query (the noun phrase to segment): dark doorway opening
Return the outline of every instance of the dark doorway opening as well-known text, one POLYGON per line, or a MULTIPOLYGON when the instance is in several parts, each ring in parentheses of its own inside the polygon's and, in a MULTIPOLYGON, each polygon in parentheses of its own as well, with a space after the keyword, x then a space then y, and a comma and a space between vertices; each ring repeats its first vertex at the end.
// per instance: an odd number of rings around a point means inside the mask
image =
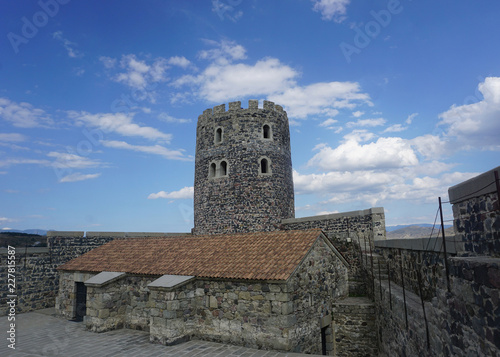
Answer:
POLYGON ((87 289, 84 283, 82 282, 76 282, 76 306, 75 321, 83 321, 83 318, 86 314, 86 303, 87 289))
POLYGON ((328 328, 328 326, 324 326, 326 327, 321 328, 321 337, 322 351, 322 355, 327 355, 327 345, 326 336, 326 332, 328 328))

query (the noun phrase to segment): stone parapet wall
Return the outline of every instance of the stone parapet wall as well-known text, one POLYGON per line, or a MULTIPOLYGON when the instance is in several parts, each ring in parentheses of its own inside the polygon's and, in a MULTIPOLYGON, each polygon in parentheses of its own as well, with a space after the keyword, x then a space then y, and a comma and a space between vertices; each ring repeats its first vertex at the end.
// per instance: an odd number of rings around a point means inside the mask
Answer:
POLYGON ((500 257, 500 213, 499 190, 500 184, 495 176, 500 174, 500 166, 476 177, 450 188, 449 193, 450 201, 453 205, 454 227, 458 239, 463 242, 465 249, 462 255, 466 256, 477 255, 486 255, 500 257))
MULTIPOLYGON (((55 301, 59 288, 59 276, 57 267, 97 247, 107 243, 117 238, 171 236, 185 235, 188 233, 113 232, 93 232, 73 231, 47 231, 47 247, 39 248, 16 248, 16 265, 15 270, 17 299, 16 304, 16 312, 21 313, 55 306, 55 301)), ((8 265, 3 263, 0 267, 0 279, 6 283, 0 286, 0 316, 6 315, 8 311, 7 301, 8 289, 7 281, 8 265)), ((6 262, 8 257, 7 248, 0 248, 0 261, 6 262)))
POLYGON ((500 333, 498 328, 500 320, 498 305, 500 294, 500 272, 498 259, 475 257, 465 258, 457 257, 449 259, 450 267, 450 291, 448 292, 446 279, 441 279, 437 284, 434 295, 429 301, 424 301, 426 322, 420 296, 405 288, 406 305, 404 300, 402 287, 391 281, 391 286, 386 279, 381 284, 376 280, 374 297, 377 308, 377 321, 379 334, 380 356, 464 356, 500 356, 500 333), (380 295, 380 285, 383 291, 380 295))

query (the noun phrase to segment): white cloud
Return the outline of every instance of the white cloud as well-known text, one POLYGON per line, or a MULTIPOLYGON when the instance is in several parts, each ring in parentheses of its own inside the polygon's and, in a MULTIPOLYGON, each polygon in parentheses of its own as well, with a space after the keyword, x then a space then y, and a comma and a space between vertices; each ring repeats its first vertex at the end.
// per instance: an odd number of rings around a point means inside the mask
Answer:
POLYGON ((8 159, 0 160, 0 167, 7 167, 12 165, 27 164, 32 164, 46 166, 48 166, 52 163, 48 160, 32 159, 23 158, 19 159, 12 158, 8 159))
POLYGON ((438 136, 429 134, 417 137, 408 141, 421 155, 427 158, 434 158, 442 156, 447 153, 450 146, 448 142, 438 136))
POLYGON ((42 109, 34 108, 31 104, 24 102, 19 103, 13 102, 6 98, 0 96, 0 117, 12 123, 13 126, 22 128, 45 127, 52 125, 53 121, 49 115, 45 113, 42 109))
POLYGON ((116 65, 116 59, 110 57, 104 56, 102 56, 98 59, 103 63, 104 67, 109 69, 112 68, 116 65))
POLYGON ((335 19, 333 20, 337 22, 341 22, 345 19, 346 9, 347 6, 350 2, 350 0, 312 0, 313 4, 314 2, 313 10, 322 14, 322 20, 330 20, 335 19))
POLYGON ((269 58, 258 61, 254 66, 241 63, 237 64, 210 64, 199 76, 183 76, 174 83, 178 86, 186 84, 191 84, 199 87, 198 94, 204 99, 213 102, 225 102, 228 100, 250 96, 268 95, 273 93, 280 92, 294 84, 294 79, 298 74, 294 69, 282 64, 279 60, 272 58, 269 58))
POLYGON ((321 127, 330 127, 334 124, 338 122, 337 120, 333 119, 329 118, 331 119, 328 119, 324 121, 320 124, 318 125, 321 127))
MULTIPOLYGON (((395 124, 391 126, 390 126, 383 131, 384 133, 389 132, 400 132, 404 131, 408 129, 408 126, 403 126, 402 124, 395 124)), ((411 125, 411 122, 412 124, 414 118, 418 115, 418 113, 414 113, 410 115, 409 115, 405 121, 405 124, 407 125, 411 125)))
POLYGON ((77 44, 73 42, 70 41, 62 36, 62 31, 57 31, 52 34, 53 38, 61 42, 66 50, 67 52, 69 57, 74 58, 79 58, 83 57, 83 54, 75 49, 74 47, 78 45, 77 44))
POLYGON ((310 159, 308 165, 317 167, 323 170, 330 171, 360 170, 396 168, 417 165, 418 159, 410 144, 406 141, 400 138, 380 138, 376 141, 363 145, 352 137, 345 141, 335 149, 325 145, 319 148, 319 152, 310 159))
POLYGON ((15 220, 10 218, 4 217, 0 217, 0 222, 3 223, 10 222, 14 222, 15 220))
POLYGON ((369 95, 360 91, 360 87, 358 83, 350 82, 321 82, 302 87, 293 85, 288 85, 284 87, 281 93, 272 94, 269 96, 270 100, 285 106, 289 116, 299 118, 304 118, 310 115, 314 115, 319 114, 329 116, 334 116, 338 113, 338 109, 343 109, 345 108, 352 109, 361 104, 372 105, 369 95))
POLYGON ((148 199, 156 199, 160 198, 171 199, 192 199, 194 194, 194 187, 185 187, 177 191, 176 191, 169 192, 161 191, 157 193, 153 193, 148 196, 148 199))
POLYGON ((177 123, 182 124, 191 122, 191 119, 186 119, 176 118, 171 116, 166 113, 160 113, 158 116, 159 119, 165 122, 170 123, 177 123))
POLYGON ((158 145, 148 146, 136 145, 132 145, 123 141, 107 141, 105 140, 101 142, 104 146, 119 149, 123 149, 151 154, 159 155, 164 157, 168 159, 186 161, 191 161, 194 159, 190 156, 186 156, 184 153, 184 150, 180 149, 176 150, 171 150, 162 146, 158 145))
POLYGON ((167 62, 169 63, 167 64, 178 66, 182 68, 186 68, 191 65, 191 62, 189 60, 182 56, 173 56, 175 57, 170 57, 167 62))
POLYGON ((198 56, 202 59, 206 59, 214 61, 220 64, 226 64, 229 62, 236 60, 241 60, 246 59, 246 49, 242 46, 233 41, 223 40, 219 42, 211 40, 204 40, 205 43, 216 48, 208 50, 203 50, 199 52, 198 56))
POLYGON ((385 124, 386 120, 382 118, 376 118, 374 119, 360 119, 355 122, 350 122, 346 123, 347 128, 348 127, 372 127, 381 126, 385 124))
MULTIPOLYGON (((134 89, 144 89, 149 85, 155 83, 162 82, 167 80, 166 71, 168 69, 167 60, 164 58, 156 58, 151 64, 147 64, 145 60, 139 60, 134 54, 123 55, 120 61, 120 67, 126 71, 118 74, 114 78, 115 81, 123 83, 134 89)), ((101 57, 103 62, 108 69, 112 63, 105 57, 101 57)))
POLYGON ((364 112, 362 111, 356 111, 352 113, 352 116, 357 118, 362 116, 363 114, 364 116, 364 112))
MULTIPOLYGON (((199 58, 211 60, 210 64, 198 75, 185 75, 172 82, 174 87, 191 86, 193 94, 204 100, 217 103, 248 97, 266 98, 285 107, 290 118, 305 118, 310 115, 316 115, 333 117, 339 114, 339 109, 353 109, 360 105, 372 106, 369 95, 362 92, 359 84, 354 82, 323 82, 302 86, 297 85, 296 79, 301 75, 297 70, 281 62, 276 58, 263 58, 253 64, 235 63, 246 58, 246 52, 245 48, 231 41, 205 41, 217 48, 200 52, 199 58)), ((186 94, 174 95, 172 101, 186 100, 186 94)))
POLYGON ((77 125, 88 125, 96 127, 105 132, 114 132, 124 136, 137 136, 152 140, 160 140, 169 143, 173 135, 164 133, 152 127, 142 126, 132 122, 134 114, 132 113, 105 113, 91 114, 87 112, 79 112, 71 111, 67 114, 76 121, 77 125))
POLYGON ((0 141, 7 142, 20 142, 28 140, 26 139, 28 138, 24 135, 16 133, 0 133, 0 141))
POLYGON ((90 174, 74 173, 61 178, 59 182, 63 183, 66 182, 74 182, 92 179, 99 177, 101 175, 100 173, 96 174, 90 174))
POLYGON ((51 152, 46 155, 55 159, 51 164, 54 168, 80 168, 78 169, 87 168, 91 168, 96 167, 103 166, 102 162, 98 160, 93 160, 89 158, 66 152, 51 152))
POLYGON ((212 0, 212 11, 216 13, 222 21, 225 17, 234 22, 235 22, 244 15, 242 10, 235 11, 235 6, 240 4, 241 2, 228 1, 230 2, 226 3, 226 1, 216 0, 212 0))
POLYGON ((439 116, 441 120, 439 124, 447 126, 447 135, 456 139, 460 147, 467 148, 474 148, 490 150, 500 150, 500 77, 489 77, 477 86, 484 99, 476 103, 458 106, 453 105, 450 109, 439 116))
POLYGON ((413 113, 411 114, 407 117, 407 118, 405 122, 408 126, 409 125, 413 122, 413 120, 417 115, 418 117, 418 113, 413 113))

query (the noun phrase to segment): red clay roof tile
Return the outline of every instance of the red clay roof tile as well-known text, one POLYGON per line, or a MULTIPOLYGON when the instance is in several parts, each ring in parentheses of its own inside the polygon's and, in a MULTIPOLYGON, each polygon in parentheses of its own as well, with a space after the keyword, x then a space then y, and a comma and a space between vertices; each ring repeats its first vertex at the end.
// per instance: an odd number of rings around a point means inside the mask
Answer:
POLYGON ((59 270, 98 272, 109 271, 149 275, 190 275, 201 277, 260 280, 286 280, 300 263, 322 232, 318 229, 303 231, 281 231, 218 235, 153 238, 134 238, 116 239, 60 266, 59 270))

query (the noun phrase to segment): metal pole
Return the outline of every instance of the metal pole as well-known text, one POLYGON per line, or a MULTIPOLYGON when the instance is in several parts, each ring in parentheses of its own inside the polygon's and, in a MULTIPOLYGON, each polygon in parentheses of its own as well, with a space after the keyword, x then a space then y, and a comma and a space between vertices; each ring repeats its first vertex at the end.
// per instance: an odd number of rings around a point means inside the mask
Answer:
POLYGON ((430 339, 428 325, 425 308, 424 299, 423 300, 422 280, 420 270, 417 266, 417 277, 418 281, 420 298, 423 312, 424 319, 426 330, 427 344, 427 348, 430 349, 430 339))
POLYGON ((371 244, 372 243, 369 243, 370 251, 371 270, 372 280, 372 285, 373 299, 375 299, 375 290, 374 273, 373 255, 372 251, 371 244))
POLYGON ((381 274, 381 270, 380 265, 381 263, 379 258, 378 266, 379 280, 380 296, 380 300, 382 301, 382 291, 381 274))
POLYGON ((500 200, 500 186, 499 175, 498 171, 494 171, 495 180, 497 192, 498 199, 500 200))
POLYGON ((446 242, 443 215, 441 197, 439 197, 439 207, 441 223, 442 233, 443 244, 444 262, 446 275, 447 283, 447 289, 449 293, 451 290, 450 285, 449 274, 449 270, 447 258, 446 242))
POLYGON ((400 259, 400 264, 401 280, 403 292, 404 305, 405 313, 406 328, 408 331, 408 318, 406 302, 406 297, 404 281, 403 268, 403 258, 402 254, 401 249, 399 249, 400 259))
POLYGON ((391 284, 390 273, 389 266, 389 262, 387 262, 388 281, 389 293, 389 298, 390 308, 392 311, 392 297, 391 284))

